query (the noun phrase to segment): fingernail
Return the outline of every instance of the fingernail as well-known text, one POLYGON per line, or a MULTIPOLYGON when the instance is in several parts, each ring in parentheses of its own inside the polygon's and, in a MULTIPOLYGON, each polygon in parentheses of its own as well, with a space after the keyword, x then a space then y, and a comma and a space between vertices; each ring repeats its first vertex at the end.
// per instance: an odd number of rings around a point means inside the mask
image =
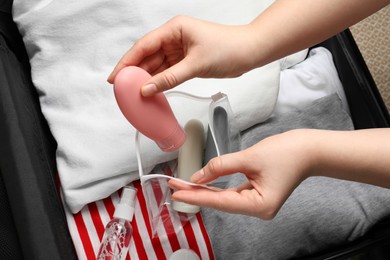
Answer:
POLYGON ((111 80, 113 72, 111 72, 107 79, 107 82, 111 83, 111 80))
POLYGON ((191 181, 195 183, 199 182, 200 180, 204 178, 204 172, 202 168, 201 170, 195 173, 191 176, 191 181))
POLYGON ((142 90, 142 95, 145 96, 150 96, 154 94, 158 91, 157 86, 154 84, 148 84, 144 86, 143 85, 141 92, 142 90))

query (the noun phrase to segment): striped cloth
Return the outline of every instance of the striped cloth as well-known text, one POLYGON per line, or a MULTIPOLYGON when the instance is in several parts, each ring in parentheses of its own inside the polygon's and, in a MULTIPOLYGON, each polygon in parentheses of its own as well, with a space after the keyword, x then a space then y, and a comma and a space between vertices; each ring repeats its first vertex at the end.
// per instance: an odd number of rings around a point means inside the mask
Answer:
MULTIPOLYGON (((138 189, 134 217, 132 221, 133 235, 126 259, 168 259, 172 253, 181 248, 189 248, 196 252, 201 259, 214 259, 212 247, 200 213, 198 213, 188 221, 173 221, 177 218, 164 218, 163 224, 163 228, 157 229, 156 235, 152 236, 152 228, 150 223, 146 201, 139 181, 134 181, 131 185, 138 189), (175 232, 170 231, 175 230, 175 232)), ((91 203, 86 206, 77 214, 73 214, 65 207, 66 216, 70 233, 79 259, 95 259, 100 246, 100 242, 104 233, 105 225, 112 219, 115 209, 115 205, 119 202, 121 190, 104 199, 91 203)), ((171 214, 168 209, 163 209, 165 214, 171 214)))

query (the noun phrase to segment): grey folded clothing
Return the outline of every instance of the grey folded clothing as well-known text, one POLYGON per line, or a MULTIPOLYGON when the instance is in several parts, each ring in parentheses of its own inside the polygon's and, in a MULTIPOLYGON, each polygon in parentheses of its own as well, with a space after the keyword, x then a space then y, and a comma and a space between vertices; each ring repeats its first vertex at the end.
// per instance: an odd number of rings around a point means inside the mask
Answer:
MULTIPOLYGON (((390 197, 390 189, 381 188, 370 185, 321 177, 313 177, 304 181, 293 193, 272 221, 264 221, 257 218, 221 212, 210 208, 202 208, 202 215, 212 243, 216 259, 284 259, 308 255, 331 246, 338 245, 357 239, 382 218, 390 214, 390 208, 388 204, 390 197)), ((272 118, 247 130, 242 134, 241 147, 246 148, 271 135, 298 128, 309 128, 339 130, 353 130, 353 124, 347 113, 342 108, 340 98, 334 94, 315 101, 304 108, 287 113, 277 118, 272 118)), ((235 187, 246 181, 245 176, 238 173, 224 178, 223 182, 218 182, 218 186, 235 187)))

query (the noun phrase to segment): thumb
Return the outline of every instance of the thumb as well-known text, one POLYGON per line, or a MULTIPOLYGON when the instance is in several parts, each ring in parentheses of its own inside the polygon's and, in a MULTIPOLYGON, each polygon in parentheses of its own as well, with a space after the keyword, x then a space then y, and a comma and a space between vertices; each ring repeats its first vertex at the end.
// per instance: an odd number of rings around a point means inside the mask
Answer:
POLYGON ((242 151, 238 152, 224 155, 211 159, 203 168, 192 175, 191 181, 195 183, 207 183, 220 177, 239 172, 243 172, 245 168, 245 158, 242 151))
POLYGON ((147 97, 173 88, 190 79, 196 76, 192 69, 194 66, 190 64, 184 59, 178 63, 155 75, 144 84, 141 90, 143 96, 147 97))

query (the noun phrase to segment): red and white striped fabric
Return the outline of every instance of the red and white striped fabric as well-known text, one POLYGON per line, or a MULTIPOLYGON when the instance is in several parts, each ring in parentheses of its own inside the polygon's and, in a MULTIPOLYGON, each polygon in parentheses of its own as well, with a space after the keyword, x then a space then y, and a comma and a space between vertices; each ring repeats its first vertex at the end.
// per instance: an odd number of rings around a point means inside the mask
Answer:
MULTIPOLYGON (((133 232, 133 238, 130 244, 129 252, 126 259, 168 259, 172 253, 181 248, 189 248, 195 251, 201 259, 214 259, 212 247, 200 213, 198 213, 188 222, 174 223, 177 232, 170 232, 173 223, 168 221, 164 220, 165 233, 160 231, 152 238, 152 230, 149 219, 146 203, 139 180, 131 184, 138 189, 136 205, 134 217, 132 222, 133 232), (181 225, 178 229, 177 225, 181 225)), ((108 198, 88 204, 78 214, 73 214, 65 207, 66 216, 70 233, 79 259, 96 259, 96 255, 99 249, 100 243, 104 233, 105 225, 112 219, 116 205, 119 201, 120 197, 120 191, 114 193, 108 198)))

